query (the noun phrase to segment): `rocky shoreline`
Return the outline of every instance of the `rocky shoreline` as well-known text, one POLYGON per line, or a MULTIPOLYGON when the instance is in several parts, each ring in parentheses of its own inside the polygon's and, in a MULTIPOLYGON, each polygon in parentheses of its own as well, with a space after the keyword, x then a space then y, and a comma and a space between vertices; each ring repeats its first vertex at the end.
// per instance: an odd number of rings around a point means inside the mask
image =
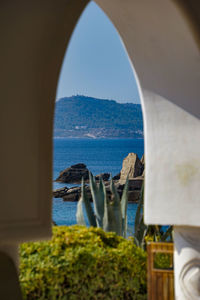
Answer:
MULTIPOLYGON (((123 190, 124 186, 127 176, 129 176, 129 184, 128 201, 133 203, 137 203, 139 199, 140 195, 141 188, 144 180, 144 156, 139 160, 137 153, 129 153, 127 157, 123 161, 122 169, 121 172, 113 177, 114 182, 118 192, 121 197, 123 190)), ((89 181, 89 171, 85 164, 79 163, 80 164, 73 165, 60 172, 60 174, 55 181, 58 182, 74 184, 81 184, 81 180, 83 176, 86 183, 86 189, 87 194, 90 200, 92 201, 89 185, 87 185, 89 181)), ((81 187, 79 186, 69 188, 67 187, 60 188, 53 191, 53 198, 61 198, 65 201, 69 201, 76 202, 79 200, 81 193, 81 187)), ((104 183, 109 197, 110 191, 110 173, 105 173, 94 176, 97 182, 102 178, 104 183)))

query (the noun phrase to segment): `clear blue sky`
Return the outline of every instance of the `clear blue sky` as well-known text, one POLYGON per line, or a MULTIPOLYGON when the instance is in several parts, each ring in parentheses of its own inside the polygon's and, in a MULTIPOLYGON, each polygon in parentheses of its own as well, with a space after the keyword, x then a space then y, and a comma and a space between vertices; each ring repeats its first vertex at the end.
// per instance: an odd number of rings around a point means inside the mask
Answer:
POLYGON ((140 103, 137 87, 132 69, 129 62, 128 57, 121 42, 120 38, 115 28, 111 22, 101 9, 92 1, 86 8, 81 17, 72 36, 69 46, 66 52, 62 67, 57 90, 57 95, 56 99, 67 96, 75 95, 79 94, 98 98, 111 99, 121 102, 129 102, 140 103))

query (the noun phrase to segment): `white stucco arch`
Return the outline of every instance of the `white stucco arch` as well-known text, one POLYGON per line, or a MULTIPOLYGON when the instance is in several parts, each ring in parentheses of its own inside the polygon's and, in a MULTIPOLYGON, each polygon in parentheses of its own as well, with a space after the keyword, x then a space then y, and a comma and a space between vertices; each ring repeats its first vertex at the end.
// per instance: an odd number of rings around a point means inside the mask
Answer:
MULTIPOLYGON (((2 135, 1 162, 3 177, 2 195, 5 200, 0 215, 0 236, 8 240, 23 240, 23 236, 32 239, 50 232, 51 210, 50 200, 51 196, 51 143, 53 116, 53 107, 60 68, 67 44, 78 19, 88 1, 61 1, 58 6, 54 1, 34 2, 27 3, 22 0, 17 4, 4 4, 1 9, 2 35, 1 64, 2 68, 1 89, 1 121, 4 128, 2 135), (10 187, 10 176, 8 171, 13 169, 18 171, 14 184, 16 202, 13 197, 10 187), (21 191, 21 180, 24 184, 24 192, 21 191), (33 193, 28 193, 31 188, 33 193), (7 139, 9 135, 13 139, 7 139), (31 167, 32 173, 28 172, 31 167), (16 208, 11 211, 10 207, 16 208), (11 226, 12 221, 15 226, 11 226)), ((144 1, 96 0, 97 4, 104 10, 117 29, 124 43, 131 61, 135 68, 138 75, 141 87, 151 91, 167 99, 198 118, 200 110, 200 104, 198 100, 199 66, 198 46, 193 37, 190 27, 175 3, 169 0, 162 2, 158 0, 144 1)), ((143 102, 144 116, 145 114, 145 106, 143 102)))
MULTIPOLYGON (((88 0, 62 0, 58 2, 54 0, 30 1, 21 0, 16 2, 10 1, 4 1, 0 4, 1 40, 0 58, 1 72, 0 88, 1 94, 0 108, 1 116, 1 146, 0 150, 1 182, 0 237, 0 249, 14 248, 17 243, 23 241, 50 237, 51 233, 52 143, 53 111, 57 83, 63 56, 75 25, 88 0)), ((197 22, 199 15, 199 4, 192 0, 189 7, 183 5, 188 1, 132 0, 96 0, 97 4, 104 10, 117 29, 124 43, 130 58, 138 75, 141 87, 150 91, 172 102, 177 108, 177 117, 184 122, 178 107, 199 121, 200 109, 199 93, 200 65, 198 47, 200 33, 197 22), (185 9, 186 15, 181 12, 185 9)), ((192 224, 188 220, 184 220, 184 225, 200 226, 199 221, 192 224)), ((144 116, 149 113, 145 99, 143 99, 144 116)), ((148 153, 146 159, 150 162, 156 160, 156 152, 152 158, 148 153)), ((197 140, 199 125, 195 132, 189 131, 187 135, 194 134, 197 140)), ((154 217, 150 216, 147 221, 154 224, 154 217)), ((166 109, 170 116, 170 110, 167 105, 166 109)), ((180 192, 179 188, 175 190, 175 194, 180 192)), ((199 178, 198 172, 194 185, 199 178)), ((195 209, 199 209, 198 202, 195 209)), ((8 253, 13 251, 3 250, 8 253)))

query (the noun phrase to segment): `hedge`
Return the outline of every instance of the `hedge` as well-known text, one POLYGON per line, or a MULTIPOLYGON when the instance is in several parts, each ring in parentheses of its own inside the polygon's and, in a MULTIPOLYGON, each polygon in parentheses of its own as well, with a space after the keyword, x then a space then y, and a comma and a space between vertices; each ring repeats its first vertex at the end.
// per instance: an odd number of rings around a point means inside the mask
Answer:
POLYGON ((20 246, 20 281, 23 295, 25 299, 43 300, 44 299, 52 300, 56 299, 63 300, 81 300, 120 299, 126 299, 141 300, 146 299, 146 253, 142 250, 134 245, 132 240, 127 240, 112 233, 106 233, 101 229, 74 225, 76 226, 57 226, 53 228, 53 236, 51 241, 25 243, 20 246))

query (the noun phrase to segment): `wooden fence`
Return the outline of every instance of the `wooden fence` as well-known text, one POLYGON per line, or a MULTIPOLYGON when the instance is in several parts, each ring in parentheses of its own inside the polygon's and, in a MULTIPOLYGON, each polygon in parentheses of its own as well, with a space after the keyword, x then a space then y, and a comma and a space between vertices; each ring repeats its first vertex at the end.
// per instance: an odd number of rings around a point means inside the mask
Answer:
POLYGON ((174 300, 174 282, 173 259, 173 243, 168 243, 152 242, 147 245, 148 261, 148 300, 174 300), (167 268, 160 268, 159 264, 163 266, 164 264, 167 268))

